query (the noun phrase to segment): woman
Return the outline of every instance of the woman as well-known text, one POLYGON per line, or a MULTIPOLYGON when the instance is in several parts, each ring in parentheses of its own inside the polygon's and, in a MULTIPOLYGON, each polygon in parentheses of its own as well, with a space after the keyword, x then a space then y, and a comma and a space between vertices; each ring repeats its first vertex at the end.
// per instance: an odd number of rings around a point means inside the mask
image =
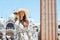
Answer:
POLYGON ((31 33, 28 32, 28 28, 29 22, 27 19, 26 14, 27 16, 27 13, 25 9, 21 9, 18 11, 17 12, 18 17, 16 23, 18 26, 17 25, 17 30, 21 32, 17 33, 21 36, 19 36, 19 40, 29 40, 28 38, 30 38, 32 40, 32 36, 31 33), (20 37, 23 36, 22 39, 20 37), (24 39, 23 38, 24 36, 24 39))

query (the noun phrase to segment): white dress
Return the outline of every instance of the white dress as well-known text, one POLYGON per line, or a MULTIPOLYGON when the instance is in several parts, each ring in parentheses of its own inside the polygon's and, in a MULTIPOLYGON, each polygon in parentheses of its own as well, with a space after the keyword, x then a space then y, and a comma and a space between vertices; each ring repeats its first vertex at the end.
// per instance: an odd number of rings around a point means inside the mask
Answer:
POLYGON ((24 26, 20 23, 19 25, 19 21, 15 21, 17 22, 15 24, 19 26, 17 32, 21 32, 20 33, 22 40, 29 40, 28 37, 27 33, 25 32, 23 31, 25 31, 24 26), (23 32, 23 33, 22 34, 22 32, 23 32))

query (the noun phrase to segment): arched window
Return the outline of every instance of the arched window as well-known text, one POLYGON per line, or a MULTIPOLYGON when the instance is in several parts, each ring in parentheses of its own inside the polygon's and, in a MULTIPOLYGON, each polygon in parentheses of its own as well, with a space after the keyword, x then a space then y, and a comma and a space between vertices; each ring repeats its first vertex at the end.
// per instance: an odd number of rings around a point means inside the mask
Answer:
POLYGON ((58 25, 59 30, 60 29, 60 25, 58 25))
POLYGON ((14 26, 14 24, 10 23, 9 22, 6 26, 6 29, 15 29, 14 26))

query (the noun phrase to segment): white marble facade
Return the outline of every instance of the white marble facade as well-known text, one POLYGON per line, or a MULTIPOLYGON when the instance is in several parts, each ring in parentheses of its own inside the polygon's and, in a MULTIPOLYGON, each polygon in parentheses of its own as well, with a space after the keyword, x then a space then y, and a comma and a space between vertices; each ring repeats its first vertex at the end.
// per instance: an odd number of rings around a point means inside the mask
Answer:
MULTIPOLYGON (((8 20, 2 22, 0 19, 0 33, 2 33, 2 35, 1 35, 3 40, 7 40, 6 37, 9 36, 7 37, 11 36, 9 34, 13 35, 13 40, 18 40, 18 37, 16 31, 16 26, 14 20, 13 20, 9 18, 8 20), (8 34, 8 35, 7 36, 7 34, 8 34)), ((29 26, 29 30, 32 34, 32 36, 34 40, 38 40, 38 35, 40 27, 41 26, 38 26, 34 24, 31 22, 30 22, 29 26), (30 31, 30 29, 31 29, 31 30, 30 31)), ((10 40, 10 39, 9 38, 9 40, 10 40)))
POLYGON ((2 39, 5 40, 6 40, 6 38, 9 33, 8 32, 10 31, 14 33, 14 36, 13 36, 15 40, 16 36, 16 28, 13 20, 11 19, 9 19, 5 22, 1 22, 1 19, 0 22, 0 35, 2 32, 2 39), (4 23, 4 24, 3 25, 3 23, 4 23), (8 34, 7 35, 7 33, 8 33, 8 34))

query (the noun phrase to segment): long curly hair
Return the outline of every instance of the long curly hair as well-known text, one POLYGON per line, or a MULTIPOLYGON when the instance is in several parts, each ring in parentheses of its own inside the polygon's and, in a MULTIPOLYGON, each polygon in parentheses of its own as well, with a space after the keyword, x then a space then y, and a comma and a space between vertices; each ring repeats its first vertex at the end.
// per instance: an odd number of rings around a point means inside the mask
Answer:
MULTIPOLYGON (((24 11, 19 11, 19 13, 18 11, 19 16, 20 17, 20 13, 23 12, 24 14, 22 21, 26 21, 26 15, 24 11)), ((19 17, 19 23, 20 23, 20 19, 19 17)))
MULTIPOLYGON (((16 22, 18 18, 16 16, 15 18, 15 22, 16 22)), ((12 13, 15 15, 17 15, 17 12, 12 13)))

